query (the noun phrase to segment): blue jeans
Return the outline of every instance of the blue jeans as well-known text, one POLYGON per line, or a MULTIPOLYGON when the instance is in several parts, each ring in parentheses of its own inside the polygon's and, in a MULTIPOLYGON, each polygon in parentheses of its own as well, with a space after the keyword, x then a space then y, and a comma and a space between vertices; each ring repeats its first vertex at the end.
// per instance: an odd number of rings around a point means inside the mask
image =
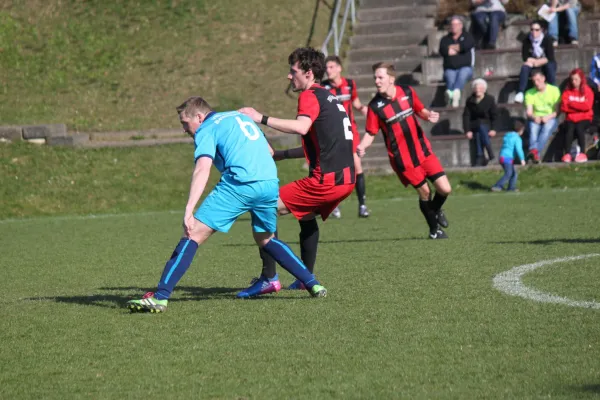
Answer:
POLYGON ((488 149, 489 156, 491 157, 491 142, 489 136, 489 128, 484 124, 480 124, 480 126, 477 130, 473 132, 473 138, 476 144, 476 153, 477 157, 484 157, 484 149, 488 149))
POLYGON ((529 132, 529 151, 536 149, 541 159, 542 153, 549 138, 552 134, 556 128, 557 122, 555 117, 544 124, 537 124, 531 120, 530 120, 528 124, 529 132))
MULTIPOLYGON (((556 62, 549 62, 541 67, 542 71, 546 77, 546 82, 550 84, 555 85, 556 77, 556 71, 557 67, 556 62)), ((533 68, 526 65, 522 65, 520 73, 519 82, 519 92, 525 92, 529 80, 530 74, 533 68)))
POLYGON ((473 68, 469 66, 470 67, 462 67, 459 69, 444 69, 444 79, 446 84, 447 90, 453 90, 457 89, 461 90, 465 85, 471 78, 473 74, 473 68))
MULTIPOLYGON (((571 7, 562 12, 566 14, 567 22, 568 36, 570 40, 578 40, 578 23, 577 19, 580 12, 580 6, 575 7, 571 7)), ((559 13, 557 13, 554 19, 549 22, 548 30, 548 34, 552 37, 554 41, 558 41, 559 33, 559 13)))
POLYGON ((507 181, 509 184, 507 190, 515 190, 517 181, 518 175, 517 169, 514 167, 512 159, 507 159, 501 158, 501 164, 504 171, 504 175, 496 182, 495 187, 503 188, 507 181))
POLYGON ((506 20, 506 14, 501 11, 495 11, 491 12, 477 12, 472 14, 473 21, 479 34, 483 35, 484 41, 484 47, 495 47, 500 27, 500 25, 506 20))

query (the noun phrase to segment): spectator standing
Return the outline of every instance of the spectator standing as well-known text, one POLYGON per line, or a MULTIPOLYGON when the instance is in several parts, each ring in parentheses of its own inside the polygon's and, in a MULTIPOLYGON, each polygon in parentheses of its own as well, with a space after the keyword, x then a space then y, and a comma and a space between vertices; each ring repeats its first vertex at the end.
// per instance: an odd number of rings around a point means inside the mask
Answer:
POLYGON ((559 88, 553 85, 547 83, 544 75, 541 71, 536 70, 531 77, 535 86, 527 91, 525 97, 526 113, 529 120, 528 124, 529 136, 529 150, 528 157, 535 163, 539 163, 541 155, 549 138, 554 131, 556 127, 557 106, 560 100, 561 96, 559 88))
POLYGON ((519 80, 519 90, 514 99, 515 103, 522 103, 524 98, 524 94, 531 72, 535 68, 541 68, 545 75, 548 83, 554 85, 556 74, 556 64, 552 39, 543 33, 541 21, 534 21, 530 27, 530 33, 523 42, 522 47, 522 58, 524 62, 521 68, 519 80))
POLYGON ((451 103, 452 107, 457 108, 460 104, 461 92, 467 81, 471 79, 473 73, 474 57, 474 47, 475 43, 472 35, 464 30, 464 26, 461 18, 457 16, 453 16, 450 20, 449 34, 443 37, 440 43, 439 53, 443 58, 444 78, 446 85, 446 103, 451 103))
POLYGON ((585 76, 581 69, 575 69, 570 73, 569 80, 561 98, 561 111, 565 113, 565 133, 564 154, 561 161, 569 163, 573 160, 570 151, 574 136, 577 138, 579 147, 582 151, 575 156, 575 162, 586 162, 587 158, 585 151, 585 133, 592 121, 593 117, 593 110, 594 94, 591 88, 587 84, 585 76))
POLYGON ((548 32, 552 39, 554 48, 558 45, 559 31, 559 15, 563 13, 566 15, 567 33, 568 33, 569 43, 574 45, 578 45, 578 16, 580 12, 581 6, 578 0, 550 0, 548 5, 550 6, 550 12, 556 13, 554 17, 549 23, 548 32))
POLYGON ((495 100, 493 96, 487 93, 487 82, 483 79, 479 78, 472 82, 473 93, 467 100, 463 115, 463 128, 467 137, 471 140, 475 140, 476 148, 476 158, 475 165, 478 166, 486 165, 487 163, 484 153, 484 149, 487 150, 489 162, 495 158, 491 144, 490 137, 496 136, 496 125, 498 118, 498 113, 495 100))
POLYGON ((524 123, 520 120, 516 120, 514 123, 514 131, 509 132, 504 136, 502 146, 499 155, 499 161, 504 171, 504 175, 491 187, 491 191, 498 192, 504 190, 504 186, 508 181, 508 191, 519 191, 516 187, 518 173, 514 165, 517 159, 520 160, 520 165, 525 165, 525 159, 523 151, 523 145, 521 137, 524 131, 525 127, 524 123))
POLYGON ((495 49, 500 26, 506 21, 506 12, 504 6, 510 0, 470 0, 474 9, 472 13, 472 20, 474 24, 476 33, 482 37, 483 41, 482 49, 495 49))
POLYGON ((593 57, 590 68, 590 72, 589 76, 590 80, 594 83, 596 87, 596 91, 600 92, 600 52, 593 57))

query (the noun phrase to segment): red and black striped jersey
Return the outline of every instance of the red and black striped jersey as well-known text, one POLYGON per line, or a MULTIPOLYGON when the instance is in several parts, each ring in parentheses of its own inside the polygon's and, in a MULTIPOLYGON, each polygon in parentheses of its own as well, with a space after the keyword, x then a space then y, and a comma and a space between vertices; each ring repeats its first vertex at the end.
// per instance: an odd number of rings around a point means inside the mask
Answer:
POLYGON ((369 103, 366 124, 366 131, 373 136, 381 130, 383 132, 389 158, 400 172, 420 165, 423 160, 433 153, 429 141, 425 135, 415 115, 423 110, 424 106, 411 86, 396 86, 396 96, 392 99, 386 98, 378 93, 369 103))
POLYGON ((334 95, 322 87, 315 84, 300 94, 298 101, 298 109, 297 116, 304 116, 310 118, 312 122, 309 132, 301 138, 306 159, 309 165, 310 176, 317 177, 321 183, 334 184, 347 184, 354 183, 355 179, 351 124, 344 108, 334 95))
POLYGON ((334 82, 330 80, 325 80, 322 82, 322 86, 333 94, 337 96, 338 101, 340 101, 346 110, 352 124, 352 129, 357 131, 357 130, 352 103, 358 97, 356 85, 354 80, 343 77, 342 76, 340 84, 336 86, 334 82))

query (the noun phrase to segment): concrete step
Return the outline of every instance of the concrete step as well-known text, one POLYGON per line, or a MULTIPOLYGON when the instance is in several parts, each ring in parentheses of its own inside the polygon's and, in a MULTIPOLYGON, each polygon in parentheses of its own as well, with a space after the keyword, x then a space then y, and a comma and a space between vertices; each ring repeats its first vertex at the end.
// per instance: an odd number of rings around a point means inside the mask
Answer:
POLYGON ((413 7, 429 5, 429 6, 433 5, 437 6, 438 0, 360 0, 360 5, 359 9, 382 8, 387 8, 399 6, 413 6, 413 7))
POLYGON ((179 138, 190 138, 180 129, 174 130, 154 129, 153 130, 139 131, 104 132, 89 133, 90 141, 112 142, 117 141, 133 141, 147 139, 156 139, 179 138))
POLYGON ((414 45, 426 44, 426 39, 429 33, 433 28, 429 30, 421 29, 414 31, 408 31, 404 33, 393 32, 378 34, 355 34, 350 37, 350 45, 353 50, 375 47, 407 46, 414 45))
POLYGON ((357 27, 353 32, 358 35, 371 34, 386 34, 406 32, 421 31, 424 29, 433 28, 434 26, 434 20, 431 18, 412 18, 408 19, 398 19, 394 20, 365 23, 359 23, 357 27))
POLYGON ((399 19, 419 18, 428 17, 435 17, 437 10, 437 5, 425 5, 417 7, 411 5, 409 6, 400 6, 376 8, 360 9, 357 14, 358 19, 361 23, 399 19))
POLYGON ((357 75, 363 75, 372 74, 372 66, 374 62, 381 61, 392 61, 397 71, 407 71, 411 72, 420 70, 421 62, 422 58, 412 57, 407 58, 398 58, 394 60, 389 60, 375 59, 371 61, 353 62, 348 64, 346 68, 347 72, 350 76, 357 75))
POLYGON ((88 148, 118 147, 130 147, 151 146, 168 144, 187 143, 191 144, 194 142, 190 136, 186 138, 173 138, 151 139, 127 140, 99 141, 100 140, 91 141, 81 146, 88 148))
POLYGON ((401 60, 407 58, 414 58, 420 60, 426 55, 427 49, 425 46, 415 45, 411 45, 407 46, 401 46, 379 47, 365 48, 356 50, 354 49, 350 49, 349 54, 349 59, 350 63, 367 61, 374 63, 378 61, 392 61, 401 60))
MULTIPOLYGON (((396 81, 398 85, 399 84, 418 85, 421 79, 421 72, 397 71, 397 77, 396 81)), ((363 88, 374 88, 374 81, 372 71, 368 74, 359 75, 355 75, 349 76, 355 80, 358 90, 360 90, 363 88)))
MULTIPOLYGON (((483 52, 477 52, 475 59, 475 64, 473 76, 478 77, 486 76, 486 71, 492 69, 495 77, 503 77, 518 76, 522 63, 520 48, 514 50, 499 50, 483 52)), ((575 68, 580 67, 587 71, 591 57, 587 52, 597 52, 600 46, 583 49, 572 46, 556 49, 555 56, 557 64, 557 74, 566 74, 575 68)), ((443 61, 441 57, 424 58, 422 65, 423 79, 424 82, 433 82, 441 80, 443 76, 443 61)))

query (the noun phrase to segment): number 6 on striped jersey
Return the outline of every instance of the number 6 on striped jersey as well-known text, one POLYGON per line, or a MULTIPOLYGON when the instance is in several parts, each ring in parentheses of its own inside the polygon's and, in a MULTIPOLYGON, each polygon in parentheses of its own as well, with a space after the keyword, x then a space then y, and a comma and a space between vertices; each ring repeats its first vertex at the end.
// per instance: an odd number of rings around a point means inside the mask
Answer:
MULTIPOLYGON (((343 119, 345 138, 347 140, 353 140, 353 136, 352 127, 350 120, 347 116, 343 119)), ((342 104, 337 103, 337 106, 339 110, 340 111, 346 113, 346 111, 342 104)))

